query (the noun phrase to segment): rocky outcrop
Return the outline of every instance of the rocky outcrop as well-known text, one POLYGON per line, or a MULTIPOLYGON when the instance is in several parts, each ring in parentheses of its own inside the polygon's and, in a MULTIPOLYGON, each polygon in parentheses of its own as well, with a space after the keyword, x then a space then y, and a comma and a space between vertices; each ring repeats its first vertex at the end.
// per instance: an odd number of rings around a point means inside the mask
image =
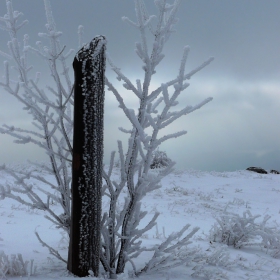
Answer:
POLYGON ((262 174, 267 174, 268 172, 262 168, 260 167, 249 167, 245 170, 251 171, 262 174))
POLYGON ((262 168, 260 167, 249 167, 245 170, 251 171, 262 174, 269 174, 267 173, 276 174, 280 174, 280 172, 276 170, 273 169, 268 172, 262 168))

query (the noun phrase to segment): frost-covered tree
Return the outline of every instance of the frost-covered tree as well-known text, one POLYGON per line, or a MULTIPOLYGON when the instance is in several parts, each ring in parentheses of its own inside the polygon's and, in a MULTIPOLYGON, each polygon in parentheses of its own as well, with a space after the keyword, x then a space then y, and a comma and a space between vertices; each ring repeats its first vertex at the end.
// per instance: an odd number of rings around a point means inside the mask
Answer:
POLYGON ((15 178, 16 187, 12 186, 1 186, 1 194, 2 198, 8 197, 16 200, 28 206, 46 211, 46 217, 58 227, 63 229, 69 233, 70 219, 70 205, 71 195, 70 191, 71 173, 69 169, 72 159, 72 132, 73 124, 72 112, 73 98, 72 93, 73 83, 66 60, 71 55, 73 50, 66 52, 66 47, 60 43, 61 32, 57 30, 51 9, 49 0, 44 0, 47 21, 46 26, 46 32, 38 34, 43 40, 48 39, 47 47, 39 40, 36 47, 29 46, 29 37, 26 33, 21 41, 19 31, 27 24, 27 20, 20 22, 21 13, 13 9, 12 1, 6 0, 7 12, 4 16, 0 18, 1 24, 0 28, 9 33, 8 52, 0 52, 4 58, 5 76, 4 80, 0 85, 6 92, 10 94, 22 104, 27 113, 31 115, 33 130, 28 130, 7 125, 0 128, 1 133, 9 135, 14 138, 14 142, 20 144, 32 143, 45 151, 49 158, 49 163, 43 164, 37 164, 41 169, 53 174, 56 182, 46 180, 43 176, 29 172, 17 172, 5 166, 0 167, 15 178), (35 69, 29 64, 28 57, 31 53, 36 54, 49 68, 53 83, 42 87, 40 81, 41 73, 35 69), (61 206, 61 213, 55 213, 49 201, 58 202, 61 206), (30 177, 36 180, 42 185, 36 191, 28 181, 30 177), (45 194, 46 200, 43 199, 39 192, 45 194), (54 192, 50 193, 48 185, 54 192), (55 191, 60 195, 53 195, 55 191))
POLYGON ((104 263, 110 261, 110 269, 114 269, 116 264, 116 273, 122 273, 126 263, 139 255, 146 248, 141 248, 139 238, 144 233, 154 226, 159 213, 155 213, 153 218, 143 229, 139 229, 139 223, 147 213, 141 211, 141 200, 148 193, 160 187, 160 182, 163 177, 170 173, 175 163, 171 163, 158 174, 153 174, 150 169, 153 153, 163 142, 184 135, 186 131, 179 132, 159 137, 159 133, 179 118, 196 110, 212 100, 211 97, 194 106, 187 106, 179 111, 172 110, 179 104, 178 97, 190 85, 185 81, 190 79, 193 75, 211 62, 214 58, 211 58, 189 73, 185 73, 185 67, 189 51, 189 46, 184 47, 177 77, 163 83, 155 90, 151 90, 150 86, 157 67, 164 57, 163 50, 166 43, 174 31, 173 27, 177 21, 176 14, 181 1, 175 0, 172 5, 163 0, 156 0, 155 4, 158 10, 158 17, 149 15, 143 0, 135 0, 136 22, 124 17, 124 21, 140 32, 140 42, 136 42, 136 52, 143 64, 143 79, 137 79, 135 83, 125 76, 120 69, 108 58, 112 70, 116 73, 118 81, 123 81, 123 87, 134 94, 139 99, 139 107, 137 111, 127 107, 121 95, 115 86, 106 78, 106 84, 108 88, 115 96, 121 108, 131 124, 131 128, 120 128, 121 131, 129 135, 127 153, 123 152, 123 143, 118 140, 118 146, 121 169, 121 179, 119 183, 110 180, 115 153, 112 153, 111 164, 108 172, 104 172, 104 177, 107 183, 105 192, 110 198, 110 209, 109 214, 105 213, 103 218, 104 224, 103 233, 104 263), (126 199, 123 210, 116 217, 116 203, 123 188, 127 188, 129 195, 126 199), (150 31, 153 41, 149 43, 147 35, 150 31), (120 251, 116 250, 120 241, 120 251))
MULTIPOLYGON (((139 107, 136 111, 126 106, 126 102, 113 82, 105 78, 107 90, 106 94, 114 94, 121 108, 132 125, 128 128, 119 128, 128 135, 128 147, 125 152, 122 141, 118 141, 118 152, 120 165, 118 181, 113 180, 112 175, 116 152, 112 152, 109 168, 103 170, 104 185, 102 191, 104 200, 109 199, 108 209, 104 208, 101 223, 100 260, 106 272, 113 278, 124 271, 126 263, 131 262, 135 276, 148 271, 170 268, 185 263, 187 254, 178 254, 178 250, 190 244, 189 240, 198 229, 195 228, 185 235, 190 225, 184 226, 182 230, 169 236, 163 243, 150 248, 142 247, 140 237, 155 225, 159 213, 155 213, 146 226, 140 228, 140 223, 147 213, 141 210, 141 201, 146 194, 160 187, 161 179, 170 173, 175 163, 171 162, 157 174, 150 169, 154 153, 163 142, 184 135, 186 131, 160 136, 165 128, 181 117, 201 108, 213 98, 208 98, 194 106, 187 106, 182 109, 174 109, 179 105, 178 96, 190 86, 187 80, 210 63, 214 58, 209 59, 193 70, 186 74, 185 67, 190 48, 184 46, 178 72, 169 81, 165 81, 154 91, 150 86, 158 66, 164 57, 163 50, 166 43, 174 31, 173 27, 177 21, 176 16, 181 0, 175 0, 169 5, 166 0, 154 0, 158 12, 157 16, 149 15, 143 0, 135 0, 136 21, 124 17, 123 19, 139 32, 141 41, 136 43, 136 52, 142 62, 143 76, 132 82, 109 58, 107 62, 116 75, 118 80, 123 82, 124 89, 133 93, 139 101, 139 107), (152 257, 142 269, 137 269, 132 260, 145 251, 153 251, 152 257), (123 204, 119 203, 122 192, 127 194, 123 204), (147 33, 152 34, 152 41, 148 39, 147 33)), ((4 62, 6 72, 5 79, 0 85, 23 104, 28 113, 33 117, 34 130, 26 130, 5 125, 0 131, 13 137, 18 144, 32 143, 45 150, 49 157, 49 164, 41 164, 40 167, 51 173, 56 178, 56 183, 47 180, 43 177, 32 172, 18 172, 4 166, 2 168, 15 178, 16 186, 1 186, 0 193, 2 198, 9 197, 31 207, 44 210, 48 213, 47 218, 56 225, 69 233, 70 221, 71 183, 72 141, 73 83, 70 77, 66 59, 72 52, 65 53, 67 48, 60 42, 60 33, 56 28, 51 9, 49 0, 44 0, 47 19, 46 32, 38 35, 49 41, 48 47, 37 41, 37 48, 28 45, 28 35, 24 36, 23 45, 19 41, 18 32, 27 22, 18 23, 21 13, 14 11, 10 0, 6 0, 7 6, 7 14, 0 18, 2 24, 1 28, 8 32, 10 36, 8 53, 0 52, 10 62, 4 62), (33 52, 44 60, 49 67, 54 84, 41 89, 39 72, 32 78, 31 67, 28 63, 28 54, 33 52), (52 199, 61 205, 62 213, 56 213, 50 203, 52 199), (29 178, 36 179, 42 186, 35 190, 28 182, 29 178), (11 79, 11 70, 10 63, 17 72, 16 78, 11 79), (53 194, 45 186, 49 186, 59 194, 53 194), (45 200, 39 195, 38 191, 45 194, 45 200), (62 75, 57 69, 62 69, 62 75)), ((40 243, 48 247, 52 254, 64 261, 57 251, 46 244, 37 233, 40 243)), ((83 29, 79 26, 80 46, 81 47, 83 29)))

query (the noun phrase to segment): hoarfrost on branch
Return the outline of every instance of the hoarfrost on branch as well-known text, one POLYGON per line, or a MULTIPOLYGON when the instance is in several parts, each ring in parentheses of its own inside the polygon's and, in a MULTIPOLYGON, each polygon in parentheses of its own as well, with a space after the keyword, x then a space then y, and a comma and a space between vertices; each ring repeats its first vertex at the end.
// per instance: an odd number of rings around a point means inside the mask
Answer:
MULTIPOLYGON (((175 0, 172 5, 168 4, 163 0, 155 2, 158 12, 158 16, 149 16, 143 0, 135 0, 136 22, 124 16, 123 20, 139 31, 141 41, 136 43, 136 53, 143 63, 144 76, 142 82, 138 78, 135 84, 113 63, 112 59, 108 59, 109 64, 115 73, 118 80, 123 82, 124 89, 132 91, 139 100, 140 105, 137 112, 127 107, 118 89, 106 78, 105 82, 109 91, 114 94, 121 108, 131 124, 132 128, 119 128, 122 132, 130 134, 128 142, 128 149, 124 156, 122 142, 118 140, 118 145, 120 160, 120 168, 121 178, 119 184, 111 180, 110 172, 104 171, 104 177, 106 182, 105 189, 110 198, 110 209, 109 214, 104 214, 102 234, 103 238, 103 262, 107 262, 109 272, 122 273, 126 262, 130 262, 134 268, 137 275, 150 269, 153 265, 160 269, 162 262, 157 260, 158 254, 154 255, 149 263, 144 269, 137 271, 132 259, 147 249, 141 246, 139 238, 156 224, 158 213, 155 213, 151 221, 144 228, 139 229, 140 220, 148 213, 141 211, 141 200, 148 193, 160 187, 160 182, 162 178, 171 172, 175 162, 171 162, 157 174, 153 173, 150 168, 154 152, 164 141, 184 135, 187 131, 181 131, 163 136, 159 138, 159 132, 182 116, 190 113, 200 108, 213 99, 208 98, 193 106, 187 106, 179 111, 170 111, 179 104, 178 97, 190 85, 185 81, 190 79, 194 74, 209 64, 214 58, 210 58, 195 69, 185 74, 185 67, 190 49, 188 45, 184 48, 178 74, 175 79, 163 83, 157 89, 152 91, 150 87, 153 76, 156 72, 156 68, 164 57, 163 50, 165 44, 174 30, 174 26, 177 21, 176 14, 181 1, 175 0), (121 191, 126 186, 129 195, 126 199, 124 207, 119 216, 116 215, 116 202, 121 191), (147 33, 152 33, 153 41, 150 45, 147 33), (157 24, 152 23, 157 18, 157 24), (120 246, 119 252, 117 253, 118 246, 120 246), (121 233, 118 232, 121 227, 121 233)), ((176 244, 168 250, 163 249, 163 245, 157 248, 159 255, 173 252, 180 245, 176 244)), ((166 241, 166 247, 173 242, 176 234, 169 237, 166 241)), ((115 152, 113 151, 109 170, 113 168, 115 152)), ((181 234, 185 232, 188 227, 184 227, 181 234)), ((171 260, 170 255, 166 260, 171 260)), ((191 232, 197 232, 196 228, 191 232)))

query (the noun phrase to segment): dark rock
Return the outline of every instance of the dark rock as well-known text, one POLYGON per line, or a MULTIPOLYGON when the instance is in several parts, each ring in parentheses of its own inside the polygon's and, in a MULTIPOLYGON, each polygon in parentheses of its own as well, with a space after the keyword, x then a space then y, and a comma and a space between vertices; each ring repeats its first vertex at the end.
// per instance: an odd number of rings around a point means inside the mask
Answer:
POLYGON ((262 168, 258 167, 250 167, 245 170, 251 171, 262 174, 267 174, 268 172, 262 168))
POLYGON ((280 174, 280 172, 276 170, 270 170, 270 173, 275 174, 280 174))

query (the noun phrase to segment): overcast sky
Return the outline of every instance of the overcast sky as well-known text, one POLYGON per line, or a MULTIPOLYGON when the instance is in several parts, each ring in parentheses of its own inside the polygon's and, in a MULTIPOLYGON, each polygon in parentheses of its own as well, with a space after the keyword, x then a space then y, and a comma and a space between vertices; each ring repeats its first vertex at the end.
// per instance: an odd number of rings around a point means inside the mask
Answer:
MULTIPOLYGON (((179 21, 176 27, 176 31, 165 46, 165 59, 160 65, 152 83, 152 88, 176 77, 183 47, 188 44, 191 48, 187 65, 187 72, 212 56, 216 57, 214 61, 190 80, 190 86, 182 95, 180 99, 181 106, 188 104, 192 106, 211 95, 214 99, 198 111, 183 117, 168 131, 187 130, 188 134, 178 139, 167 142, 160 148, 167 152, 168 156, 177 162, 177 168, 191 168, 203 170, 229 171, 243 169, 249 166, 261 166, 268 169, 280 169, 280 19, 280 0, 183 0, 178 15, 179 21)), ((133 0, 51 0, 52 7, 58 30, 64 32, 60 42, 68 47, 78 50, 77 26, 81 24, 85 29, 84 41, 87 42, 97 35, 106 35, 108 42, 107 49, 114 61, 133 82, 138 78, 143 79, 142 64, 134 52, 135 42, 140 40, 136 29, 120 20, 123 15, 135 20, 133 0)), ((117 149, 116 139, 126 140, 126 136, 118 132, 118 127, 127 123, 111 92, 105 92, 105 162, 107 162, 111 151, 117 149)), ((45 17, 43 0, 13 0, 14 8, 24 13, 23 19, 28 19, 29 23, 21 33, 21 37, 27 32, 30 37, 30 44, 34 45, 39 40, 38 33, 45 31, 45 17)), ((46 158, 41 152, 28 145, 19 146, 12 143, 12 139, 6 136, 0 135, 0 163, 46 158)), ((0 122, 17 126, 28 125, 29 120, 19 105, 1 89, 0 122)), ((6 50, 7 34, 0 29, 0 50, 6 50)), ((43 64, 39 57, 31 58, 34 66, 38 71, 43 64)), ((152 0, 146 0, 147 6, 151 14, 157 14, 152 0)), ((5 0, 0 1, 0 14, 5 15, 5 0)), ((130 105, 134 105, 129 93, 124 93, 124 97, 130 105)), ((113 82, 117 81, 108 67, 107 75, 113 82)), ((48 81, 48 73, 42 72, 44 78, 48 81)), ((4 72, 0 69, 1 77, 4 72)))

